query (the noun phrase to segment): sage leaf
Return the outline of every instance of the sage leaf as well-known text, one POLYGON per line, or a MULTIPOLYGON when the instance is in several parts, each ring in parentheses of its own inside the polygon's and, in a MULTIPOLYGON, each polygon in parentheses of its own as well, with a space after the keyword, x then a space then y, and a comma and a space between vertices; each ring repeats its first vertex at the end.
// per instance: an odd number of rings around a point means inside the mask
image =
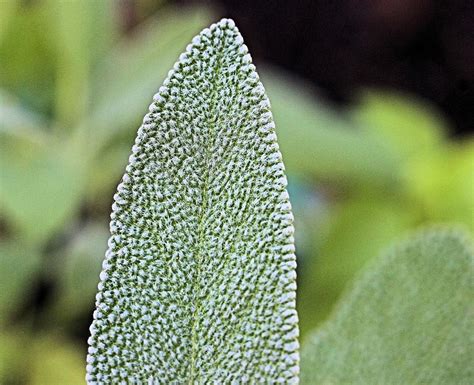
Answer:
POLYGON ((472 384, 474 379, 473 358, 473 335, 474 323, 472 301, 474 297, 474 282, 473 278, 474 254, 465 234, 459 231, 436 228, 416 235, 376 261, 355 283, 354 287, 343 300, 338 310, 330 320, 304 343, 302 352, 301 383, 314 385, 326 384, 472 384))
POLYGON ((89 343, 87 377, 88 383, 149 383, 153 384, 268 383, 298 383, 298 331, 295 304, 296 279, 292 213, 286 188, 287 184, 269 102, 241 35, 232 20, 224 19, 199 33, 182 54, 157 94, 139 130, 126 171, 115 195, 110 227, 111 235, 101 275, 89 343))

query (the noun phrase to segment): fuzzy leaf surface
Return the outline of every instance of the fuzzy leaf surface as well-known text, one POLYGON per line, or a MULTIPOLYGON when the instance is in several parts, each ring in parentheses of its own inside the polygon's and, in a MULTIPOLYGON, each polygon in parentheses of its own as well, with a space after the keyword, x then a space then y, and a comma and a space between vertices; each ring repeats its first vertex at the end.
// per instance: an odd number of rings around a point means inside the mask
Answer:
POLYGON ((89 383, 116 383, 123 380, 132 383, 170 384, 249 383, 271 382, 294 383, 298 382, 298 331, 295 304, 296 283, 292 212, 286 188, 287 183, 268 98, 238 30, 231 20, 225 19, 202 31, 186 49, 157 93, 139 131, 124 175, 114 199, 109 246, 101 275, 89 345, 87 379, 89 383))
POLYGON ((472 301, 474 297, 474 256, 471 245, 464 233, 445 229, 434 229, 415 236, 379 259, 356 281, 354 287, 342 301, 338 310, 328 322, 304 343, 302 353, 302 383, 314 385, 325 384, 434 384, 473 384, 474 372, 472 364, 474 342, 473 337, 474 322, 472 301))

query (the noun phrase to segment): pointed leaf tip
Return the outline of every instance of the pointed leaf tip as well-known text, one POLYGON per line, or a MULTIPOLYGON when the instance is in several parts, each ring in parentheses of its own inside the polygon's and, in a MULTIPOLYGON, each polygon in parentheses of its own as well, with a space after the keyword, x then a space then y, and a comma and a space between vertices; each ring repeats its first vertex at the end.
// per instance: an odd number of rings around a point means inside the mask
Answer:
POLYGON ((154 97, 137 135, 125 174, 114 197, 110 226, 111 234, 100 280, 89 344, 87 379, 89 383, 112 383, 123 380, 137 383, 230 383, 237 380, 246 383, 269 382, 298 383, 298 329, 295 305, 296 279, 292 212, 286 188, 287 183, 268 99, 241 35, 231 19, 223 19, 197 35, 183 53, 154 97))

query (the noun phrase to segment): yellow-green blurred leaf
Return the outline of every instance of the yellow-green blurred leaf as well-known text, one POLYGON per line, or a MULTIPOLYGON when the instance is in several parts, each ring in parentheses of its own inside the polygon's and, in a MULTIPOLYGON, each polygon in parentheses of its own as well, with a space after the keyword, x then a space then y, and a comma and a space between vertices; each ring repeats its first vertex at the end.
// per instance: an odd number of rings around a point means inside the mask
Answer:
POLYGON ((2 2, 0 9, 0 44, 4 34, 7 30, 14 17, 16 10, 19 4, 19 0, 8 0, 2 2))
POLYGON ((86 174, 87 160, 75 143, 68 141, 55 140, 51 138, 45 143, 40 143, 28 141, 23 137, 2 134, 0 144, 0 202, 3 213, 22 233, 24 237, 23 242, 37 243, 44 241, 70 217, 80 201, 86 174))
POLYGON ((460 143, 451 143, 430 156, 411 163, 410 167, 406 171, 406 185, 410 195, 420 206, 423 210, 425 217, 433 221, 456 222, 461 223, 470 228, 474 233, 474 141, 470 139, 460 143))
POLYGON ((28 377, 29 368, 28 365, 28 359, 25 355, 27 342, 29 343, 27 347, 31 347, 31 341, 28 341, 28 336, 24 329, 18 327, 9 331, 1 330, 0 335, 0 384, 5 385, 24 385, 28 377))
POLYGON ((281 76, 271 72, 264 72, 262 77, 271 101, 279 139, 286 166, 289 172, 312 176, 342 184, 367 183, 379 185, 393 184, 399 177, 399 169, 398 158, 387 143, 362 130, 342 114, 337 114, 312 96, 307 90, 293 81, 286 80, 281 76))
POLYGON ((158 18, 150 20, 133 33, 130 37, 123 40, 106 57, 95 73, 91 115, 81 125, 79 129, 86 137, 90 135, 94 139, 90 142, 93 148, 98 149, 116 135, 122 134, 124 130, 133 136, 145 111, 143 108, 157 90, 178 56, 182 52, 186 45, 197 32, 210 21, 210 15, 208 11, 202 8, 186 8, 180 7, 163 9, 158 18))
POLYGON ((96 166, 91 168, 87 182, 86 198, 89 203, 94 206, 98 205, 102 207, 108 207, 110 204, 110 198, 113 194, 114 190, 120 179, 127 163, 131 144, 118 141, 114 141, 111 145, 107 146, 101 150, 96 166))
POLYGON ((440 113, 431 106, 412 96, 378 90, 366 90, 362 95, 358 107, 354 109, 352 115, 365 131, 375 135, 404 157, 416 156, 418 157, 436 150, 444 138, 447 129, 446 124, 440 113))
POLYGON ((354 276, 367 262, 378 254, 387 243, 392 241, 412 225, 413 219, 412 207, 407 207, 395 197, 367 191, 340 203, 332 209, 331 222, 322 237, 315 235, 315 243, 321 246, 314 252, 312 265, 300 273, 299 300, 300 330, 303 335, 327 318, 344 289, 354 276))
POLYGON ((37 338, 34 342, 30 352, 30 378, 27 385, 62 385, 66 384, 71 385, 83 385, 85 377, 85 369, 84 360, 85 352, 80 349, 77 345, 65 339, 54 336, 45 336, 37 338))
MULTIPOLYGON (((55 76, 55 53, 49 38, 51 30, 50 26, 51 18, 43 2, 37 1, 33 2, 21 2, 9 23, 8 29, 4 33, 0 46, 0 83, 1 87, 21 98, 23 104, 32 110, 39 111, 45 114, 51 114, 54 98, 55 76)), ((4 8, 3 1, 0 8, 4 8)))
POLYGON ((77 123, 86 113, 89 99, 90 75, 94 62, 110 45, 117 32, 113 28, 117 25, 113 8, 114 2, 110 0, 94 1, 90 0, 71 2, 49 0, 46 5, 48 12, 51 16, 52 36, 53 44, 56 51, 56 67, 57 71, 56 80, 56 120, 64 126, 77 123))

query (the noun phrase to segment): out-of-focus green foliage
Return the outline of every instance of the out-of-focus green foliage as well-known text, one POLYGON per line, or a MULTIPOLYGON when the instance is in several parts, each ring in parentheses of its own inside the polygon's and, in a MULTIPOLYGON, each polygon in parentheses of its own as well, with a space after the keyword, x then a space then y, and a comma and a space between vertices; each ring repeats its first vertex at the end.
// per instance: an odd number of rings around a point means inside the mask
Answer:
POLYGON ((385 185, 395 183, 399 176, 398 155, 386 141, 362 130, 345 114, 338 114, 319 102, 305 88, 303 84, 285 79, 270 72, 264 72, 263 80, 270 97, 286 166, 291 173, 334 183, 351 186, 364 184, 385 185))
POLYGON ((19 307, 25 304, 26 300, 26 295, 31 287, 31 283, 41 267, 41 258, 38 250, 23 246, 22 243, 14 240, 0 241, 0 270, 1 274, 0 285, 0 326, 8 319, 8 315, 18 310, 19 307))
POLYGON ((474 296, 474 252, 465 233, 444 229, 438 229, 420 233, 374 262, 342 300, 334 316, 314 335, 310 336, 302 350, 301 384, 471 384, 474 377, 472 342, 472 332, 474 325, 472 314, 472 300, 474 296))
POLYGON ((86 225, 79 231, 75 234, 64 250, 64 254, 56 255, 51 262, 50 272, 52 270, 54 279, 58 286, 57 293, 53 304, 52 315, 61 323, 73 321, 76 318, 88 312, 94 305, 94 301, 97 283, 97 278, 101 270, 101 265, 107 245, 107 241, 109 237, 109 230, 105 223, 92 222, 86 225), (65 254, 68 258, 63 258, 65 254))
MULTIPOLYGON (((358 105, 349 114, 352 124, 366 136, 385 143, 385 149, 395 161, 391 164, 394 178, 381 185, 359 177, 350 187, 342 186, 336 179, 322 184, 332 193, 339 194, 330 202, 331 214, 325 223, 313 228, 314 249, 312 255, 314 262, 301 271, 299 306, 301 332, 304 335, 328 316, 344 288, 358 270, 369 260, 379 253, 382 247, 416 226, 436 222, 454 222, 464 225, 474 232, 474 188, 473 184, 474 166, 474 147, 471 139, 456 142, 447 138, 447 127, 441 118, 423 102, 394 93, 370 91, 363 94, 358 105)), ((375 166, 383 163, 374 158, 375 166)))
POLYGON ((394 240, 409 227, 413 219, 410 212, 406 211, 401 203, 389 196, 382 197, 370 191, 349 198, 332 209, 333 214, 328 225, 329 229, 324 236, 316 233, 320 230, 315 229, 314 239, 320 239, 320 247, 315 254, 316 263, 310 265, 308 273, 303 270, 300 285, 299 308, 301 329, 306 332, 326 318, 329 314, 346 284, 365 263, 377 254, 388 243, 394 240))
POLYGON ((36 337, 34 345, 30 348, 29 352, 30 383, 35 385, 68 384, 75 385, 84 384, 85 371, 83 361, 84 358, 82 352, 78 349, 76 344, 71 343, 58 336, 40 336, 36 337))
POLYGON ((448 140, 446 123, 436 111, 425 104, 402 95, 372 92, 364 94, 360 107, 354 111, 355 118, 365 130, 372 132, 382 139, 400 155, 400 168, 403 182, 401 186, 402 192, 418 207, 425 219, 437 221, 459 221, 474 230, 474 141, 470 138, 459 142, 448 140))
POLYGON ((62 140, 46 133, 44 142, 35 142, 26 137, 14 134, 3 135, 0 146, 0 162, 2 169, 0 176, 0 199, 6 216, 11 220, 11 224, 21 235, 24 241, 32 244, 43 243, 53 234, 72 216, 80 201, 83 188, 86 178, 86 165, 81 156, 84 152, 74 142, 62 140))
POLYGON ((24 384, 27 377, 28 363, 24 356, 25 350, 25 339, 24 330, 18 327, 13 332, 9 333, 1 331, 0 334, 0 384, 24 384))
POLYGON ((23 328, 17 328, 14 333, 0 334, 0 384, 27 384, 38 385, 83 384, 85 375, 84 356, 77 343, 73 343, 59 334, 53 335, 31 334, 23 328))
POLYGON ((14 30, 7 34, 4 45, 0 46, 0 62, 7 63, 0 74, 0 79, 9 92, 17 94, 18 100, 3 93, 0 110, 6 121, 1 123, 1 158, 0 201, 10 219, 31 242, 42 243, 73 215, 84 196, 84 192, 102 191, 104 185, 111 188, 123 167, 121 146, 103 147, 125 131, 130 138, 148 100, 185 44, 208 18, 204 11, 194 9, 183 12, 169 8, 158 20, 151 21, 133 36, 111 46, 115 28, 108 27, 114 16, 109 2, 86 2, 68 7, 66 3, 47 2, 42 6, 35 3, 18 13, 14 26, 24 24, 45 48, 38 56, 46 62, 32 61, 31 39, 16 39, 14 30), (48 82, 41 73, 35 74, 39 67, 54 71, 48 82), (30 100, 37 101, 34 92, 43 91, 40 96, 48 106, 43 108, 30 100), (43 94, 48 87, 55 91, 53 101, 43 94), (19 85, 17 79, 22 80, 31 75, 35 81, 19 85), (88 23, 76 25, 83 18, 88 23), (8 115, 12 111, 16 114, 13 118, 8 115), (54 112, 53 119, 47 117, 54 112))
MULTIPOLYGON (((107 232, 103 224, 108 222, 112 195, 125 166, 130 148, 147 105, 171 66, 190 39, 212 19, 205 8, 172 8, 165 3, 139 2, 144 10, 153 6, 158 11, 126 34, 122 25, 123 5, 113 1, 56 2, 52 0, 24 2, 10 0, 0 6, 0 326, 0 383, 39 383, 41 375, 30 376, 32 361, 25 360, 19 367, 15 357, 23 355, 23 347, 45 337, 50 341, 60 341, 66 350, 82 349, 79 354, 69 356, 82 367, 86 349, 84 335, 78 336, 77 325, 89 324, 107 232), (45 302, 37 310, 35 296, 43 285, 49 287, 45 302), (78 337, 84 343, 80 348, 69 344, 78 337), (40 338, 35 335, 40 328, 44 332, 40 338)), ((327 106, 304 84, 256 63, 271 101, 279 140, 290 183, 289 190, 294 209, 299 267, 298 303, 303 341, 306 332, 324 320, 355 273, 388 243, 413 228, 433 222, 453 222, 464 225, 474 232, 474 143, 472 138, 449 139, 447 123, 434 109, 410 96, 375 90, 362 93, 356 106, 350 109, 327 106)))

